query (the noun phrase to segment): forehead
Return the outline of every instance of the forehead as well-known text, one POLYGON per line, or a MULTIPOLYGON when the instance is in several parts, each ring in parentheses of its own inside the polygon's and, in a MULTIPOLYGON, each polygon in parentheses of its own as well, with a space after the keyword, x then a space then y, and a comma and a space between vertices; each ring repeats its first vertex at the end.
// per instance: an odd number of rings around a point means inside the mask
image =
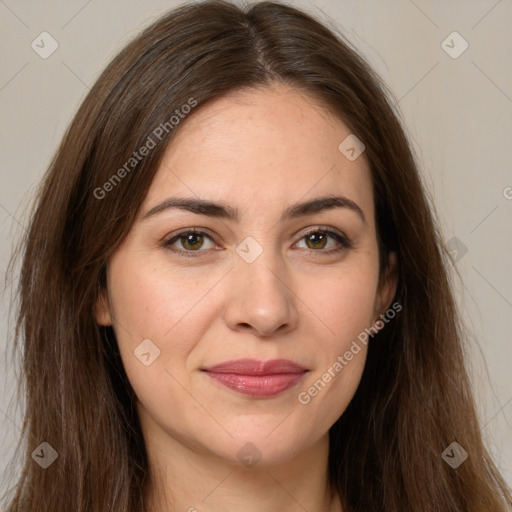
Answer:
POLYGON ((199 107, 182 122, 166 152, 149 191, 145 205, 164 199, 171 194, 177 193, 212 199, 221 199, 246 211, 261 209, 263 205, 290 203, 311 197, 339 193, 355 201, 372 217, 373 199, 370 173, 364 154, 352 162, 339 151, 339 145, 352 133, 343 121, 316 101, 312 96, 283 85, 270 88, 241 90, 215 99, 199 107))

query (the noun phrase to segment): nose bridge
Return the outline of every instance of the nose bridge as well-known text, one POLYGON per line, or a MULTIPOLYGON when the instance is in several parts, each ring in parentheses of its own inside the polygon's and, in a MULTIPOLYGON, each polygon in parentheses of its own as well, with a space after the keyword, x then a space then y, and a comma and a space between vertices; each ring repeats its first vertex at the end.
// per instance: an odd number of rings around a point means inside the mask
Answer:
POLYGON ((226 307, 226 321, 232 329, 237 330, 251 326, 258 334, 267 336, 278 329, 285 330, 295 327, 297 320, 297 313, 293 294, 289 286, 286 282, 287 272, 279 252, 269 242, 264 246, 251 237, 248 237, 237 246, 237 254, 231 274, 230 289, 226 307))

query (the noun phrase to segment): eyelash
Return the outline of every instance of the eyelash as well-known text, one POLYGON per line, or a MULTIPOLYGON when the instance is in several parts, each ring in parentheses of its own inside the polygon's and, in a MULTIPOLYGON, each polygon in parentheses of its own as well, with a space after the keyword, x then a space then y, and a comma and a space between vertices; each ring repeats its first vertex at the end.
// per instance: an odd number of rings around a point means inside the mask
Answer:
MULTIPOLYGON (((319 250, 311 249, 307 250, 315 256, 324 256, 340 252, 352 248, 352 244, 348 237, 337 232, 327 228, 315 227, 304 233, 296 243, 298 243, 309 235, 318 233, 327 235, 333 238, 341 245, 336 248, 327 250, 317 249, 319 250)), ((194 251, 177 249, 172 248, 172 244, 179 240, 182 236, 190 234, 196 234, 205 236, 215 243, 212 236, 208 232, 193 228, 188 228, 179 232, 163 242, 163 247, 174 253, 187 257, 198 257, 200 252, 204 252, 205 251, 198 250, 194 251)))

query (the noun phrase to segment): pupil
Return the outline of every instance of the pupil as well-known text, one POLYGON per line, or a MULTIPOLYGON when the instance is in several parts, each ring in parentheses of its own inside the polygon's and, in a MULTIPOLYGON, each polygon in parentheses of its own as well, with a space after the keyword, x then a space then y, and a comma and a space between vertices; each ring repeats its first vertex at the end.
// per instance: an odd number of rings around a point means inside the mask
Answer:
POLYGON ((200 241, 201 235, 195 234, 190 234, 184 238, 186 238, 186 244, 189 246, 194 246, 200 243, 200 241))
POLYGON ((313 245, 317 245, 323 241, 324 241, 324 235, 320 233, 314 233, 309 236, 309 241, 313 243, 313 245))

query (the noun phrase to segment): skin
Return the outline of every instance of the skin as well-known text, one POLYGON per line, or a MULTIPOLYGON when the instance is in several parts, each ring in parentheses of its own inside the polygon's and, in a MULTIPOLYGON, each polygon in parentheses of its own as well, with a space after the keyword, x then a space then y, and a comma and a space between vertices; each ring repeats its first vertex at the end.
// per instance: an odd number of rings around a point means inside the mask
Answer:
POLYGON ((296 510, 341 511, 340 501, 327 484, 328 430, 348 406, 360 382, 367 351, 365 346, 306 406, 297 398, 325 373, 365 328, 370 327, 390 305, 396 286, 396 258, 390 257, 390 272, 380 276, 371 177, 365 154, 350 162, 337 148, 351 131, 310 96, 283 85, 238 91, 198 107, 180 126, 161 163, 131 231, 108 263, 107 293, 96 307, 97 323, 114 326, 123 363, 137 398, 137 406, 152 472, 148 499, 152 510, 227 511, 296 510), (238 358, 289 359, 310 370, 297 385, 273 398, 253 398, 222 386, 201 371, 203 367, 238 358), (171 208, 144 219, 144 214, 170 196, 179 196, 225 202, 240 212, 239 222, 171 208), (334 208, 284 221, 279 219, 289 205, 329 195, 342 195, 357 203, 366 220, 350 208, 334 208), (307 242, 306 228, 328 228, 349 238, 352 246, 346 249, 332 236, 307 242), (151 339, 161 354, 147 367, 133 353, 143 339, 151 339), (246 262, 235 250, 250 235, 264 251, 253 263, 246 262), (206 230, 209 234, 187 244, 187 238, 176 240, 170 248, 163 245, 184 227, 206 230), (236 455, 247 442, 253 444, 252 455, 262 457, 250 467, 236 455), (343 249, 327 255, 331 248, 343 249))

